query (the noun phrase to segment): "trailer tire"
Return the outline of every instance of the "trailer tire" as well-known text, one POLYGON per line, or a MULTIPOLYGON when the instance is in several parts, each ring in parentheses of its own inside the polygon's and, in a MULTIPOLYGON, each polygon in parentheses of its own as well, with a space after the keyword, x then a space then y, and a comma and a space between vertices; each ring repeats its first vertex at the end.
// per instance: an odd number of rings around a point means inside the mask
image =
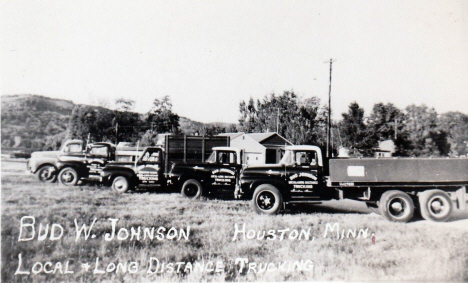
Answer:
POLYGON ((253 195, 252 202, 252 206, 257 214, 267 214, 272 215, 276 214, 281 210, 283 202, 282 196, 280 192, 277 188, 272 185, 268 184, 263 184, 258 186, 255 191, 253 195))
POLYGON ((36 175, 38 179, 40 182, 51 183, 55 182, 57 179, 57 174, 54 173, 55 169, 52 165, 48 165, 41 167, 36 173, 36 175))
POLYGON ((397 222, 401 222, 405 223, 409 221, 413 216, 415 210, 413 201, 409 195, 401 191, 396 190, 392 190, 386 192, 382 194, 379 205, 381 215, 386 219, 390 221, 397 222))
POLYGON ((452 212, 453 206, 450 196, 446 192, 439 190, 430 190, 426 191, 419 195, 419 199, 420 209, 421 215, 424 219, 437 222, 444 222, 448 220, 452 212))
POLYGON ((58 175, 58 179, 60 183, 61 184, 67 186, 74 186, 78 183, 79 179, 79 176, 76 170, 71 167, 66 167, 62 169, 58 175))
POLYGON ((130 190, 131 187, 129 181, 126 177, 122 176, 118 176, 114 178, 112 184, 112 190, 113 190, 118 193, 125 193, 130 190))
POLYGON ((181 195, 186 198, 193 199, 197 199, 201 197, 202 195, 202 186, 197 180, 193 179, 188 179, 190 180, 185 181, 181 189, 181 195))

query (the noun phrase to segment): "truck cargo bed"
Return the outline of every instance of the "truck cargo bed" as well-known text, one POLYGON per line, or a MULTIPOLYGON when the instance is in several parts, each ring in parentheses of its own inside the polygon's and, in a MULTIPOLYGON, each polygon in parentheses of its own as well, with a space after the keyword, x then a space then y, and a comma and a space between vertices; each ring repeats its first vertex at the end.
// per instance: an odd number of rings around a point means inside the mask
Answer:
POLYGON ((337 158, 329 160, 330 178, 331 186, 344 186, 399 185, 412 185, 416 186, 421 185, 464 185, 468 184, 468 158, 387 158, 364 158, 360 159, 356 158, 342 159, 337 158))

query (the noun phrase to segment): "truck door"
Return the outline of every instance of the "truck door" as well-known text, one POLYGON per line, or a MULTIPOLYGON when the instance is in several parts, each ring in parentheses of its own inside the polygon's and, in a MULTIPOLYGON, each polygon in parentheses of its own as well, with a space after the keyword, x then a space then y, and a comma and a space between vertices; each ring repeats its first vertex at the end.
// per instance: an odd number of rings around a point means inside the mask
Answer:
POLYGON ((291 198, 298 197, 302 197, 313 196, 316 192, 319 184, 318 179, 319 174, 318 170, 319 170, 317 155, 316 151, 307 151, 294 151, 294 156, 293 154, 294 161, 291 165, 286 165, 286 172, 285 176, 288 189, 291 193, 291 198))
POLYGON ((156 149, 153 151, 146 151, 137 164, 136 172, 138 177, 140 185, 157 185, 161 183, 162 173, 161 165, 162 159, 162 153, 160 149, 156 149))
POLYGON ((89 149, 87 161, 87 166, 89 171, 89 175, 99 177, 103 167, 107 164, 108 160, 109 152, 109 147, 105 145, 100 144, 98 145, 94 145, 89 149))
POLYGON ((232 151, 217 151, 217 159, 216 166, 212 168, 211 176, 210 180, 212 186, 216 186, 220 189, 230 189, 234 190, 235 188, 237 174, 241 165, 237 161, 237 156, 236 152, 232 151))

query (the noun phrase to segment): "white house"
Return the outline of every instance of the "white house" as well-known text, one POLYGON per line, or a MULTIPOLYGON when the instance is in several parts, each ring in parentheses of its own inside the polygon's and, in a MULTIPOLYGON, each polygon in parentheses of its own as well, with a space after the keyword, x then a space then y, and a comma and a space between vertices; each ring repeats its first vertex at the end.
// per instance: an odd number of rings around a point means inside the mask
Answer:
POLYGON ((217 135, 219 136, 230 136, 230 146, 242 149, 244 152, 243 163, 248 165, 253 164, 274 164, 279 162, 282 157, 285 145, 292 145, 292 143, 275 132, 269 133, 245 133, 241 132, 239 133, 225 133, 217 135))
POLYGON ((395 144, 393 140, 385 140, 379 142, 379 145, 377 150, 375 150, 375 157, 392 157, 393 153, 395 153, 396 149, 396 148, 395 144))

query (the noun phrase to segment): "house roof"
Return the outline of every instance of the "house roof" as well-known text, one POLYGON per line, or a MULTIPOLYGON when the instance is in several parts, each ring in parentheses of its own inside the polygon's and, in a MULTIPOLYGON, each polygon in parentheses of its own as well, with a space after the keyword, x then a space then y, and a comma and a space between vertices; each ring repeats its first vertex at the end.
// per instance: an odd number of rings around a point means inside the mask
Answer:
POLYGON ((260 143, 261 142, 267 139, 276 134, 275 132, 270 132, 272 133, 251 133, 245 134, 250 137, 256 141, 260 143))
POLYGON ((222 133, 217 135, 220 136, 229 136, 231 141, 237 138, 245 135, 251 138, 255 141, 259 143, 261 143, 274 136, 277 136, 285 140, 288 144, 293 144, 287 140, 283 137, 275 132, 265 133, 248 133, 240 132, 238 133, 222 133))
POLYGON ((220 136, 226 136, 230 137, 230 140, 232 140, 236 138, 245 134, 244 132, 239 132, 237 133, 222 133, 217 135, 220 136))

